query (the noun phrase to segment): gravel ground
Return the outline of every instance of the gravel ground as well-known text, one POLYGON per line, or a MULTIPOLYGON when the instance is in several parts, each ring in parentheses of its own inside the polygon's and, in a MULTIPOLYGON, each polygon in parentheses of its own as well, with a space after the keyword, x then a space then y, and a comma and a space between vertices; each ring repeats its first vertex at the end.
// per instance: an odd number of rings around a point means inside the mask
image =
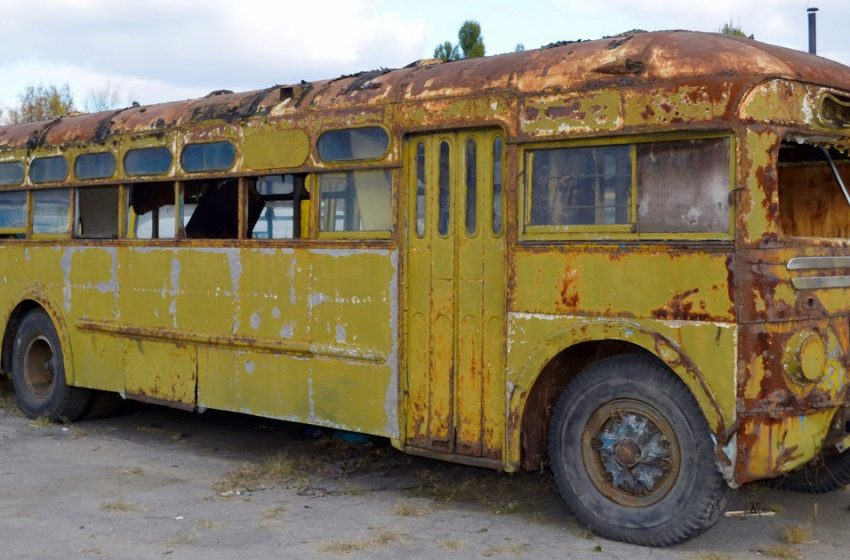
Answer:
POLYGON ((683 558, 701 560, 754 557, 829 559, 850 557, 850 491, 818 496, 785 493, 754 484, 735 493, 729 509, 757 508, 776 511, 772 517, 725 518, 709 532, 683 545, 659 550, 637 547, 599 539, 579 525, 562 504, 547 473, 504 474, 408 456, 395 451, 384 440, 348 441, 340 434, 294 424, 216 412, 201 415, 127 402, 117 417, 62 426, 28 420, 18 413, 7 392, 0 403, 0 559, 120 558, 229 559, 482 558, 683 558))

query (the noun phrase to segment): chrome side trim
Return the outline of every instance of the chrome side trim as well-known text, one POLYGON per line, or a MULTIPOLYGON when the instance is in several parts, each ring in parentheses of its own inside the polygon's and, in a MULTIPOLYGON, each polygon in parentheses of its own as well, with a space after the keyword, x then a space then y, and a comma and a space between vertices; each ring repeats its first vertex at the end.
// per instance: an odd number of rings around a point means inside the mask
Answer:
POLYGON ((805 277, 793 278, 791 281, 793 287, 799 290, 833 288, 845 288, 850 287, 850 276, 828 276, 824 277, 805 277))
POLYGON ((796 257, 789 260, 786 266, 788 270, 803 270, 826 269, 850 268, 850 256, 824 256, 822 257, 796 257))

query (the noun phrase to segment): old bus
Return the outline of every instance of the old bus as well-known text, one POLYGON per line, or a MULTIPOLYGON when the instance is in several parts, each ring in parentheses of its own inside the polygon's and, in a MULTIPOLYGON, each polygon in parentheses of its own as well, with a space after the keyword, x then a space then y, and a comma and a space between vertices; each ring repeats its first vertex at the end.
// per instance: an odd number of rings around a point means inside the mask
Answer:
POLYGON ((19 407, 29 416, 69 421, 98 410, 113 394, 195 410, 212 408, 362 432, 387 438, 405 452, 512 472, 549 466, 566 502, 584 524, 610 538, 653 546, 683 541, 714 524, 724 507, 727 488, 770 477, 789 489, 824 493, 850 481, 847 405, 850 332, 850 69, 824 59, 744 39, 679 31, 628 34, 596 41, 555 44, 538 50, 441 64, 425 60, 406 67, 244 93, 216 92, 199 99, 0 127, 0 311, 3 322, 2 369, 12 378, 19 407))

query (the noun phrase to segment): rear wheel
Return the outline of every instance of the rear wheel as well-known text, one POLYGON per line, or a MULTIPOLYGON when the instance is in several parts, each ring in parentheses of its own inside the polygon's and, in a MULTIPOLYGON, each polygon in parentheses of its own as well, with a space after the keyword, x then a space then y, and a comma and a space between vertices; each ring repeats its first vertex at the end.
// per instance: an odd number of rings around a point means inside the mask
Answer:
POLYGON ((20 323, 14 342, 12 357, 12 376, 17 403, 21 410, 30 418, 44 417, 52 421, 73 421, 81 416, 89 402, 90 394, 88 390, 71 387, 67 385, 65 376, 64 363, 59 337, 49 316, 42 310, 38 309, 28 313, 20 323))
POLYGON ((841 454, 828 454, 824 452, 819 458, 802 468, 789 474, 771 481, 771 485, 782 490, 816 494, 831 492, 850 484, 850 449, 841 454))
POLYGON ((562 497, 580 521, 603 537, 646 546, 661 546, 683 542, 715 524, 725 506, 727 487, 714 463, 712 439, 697 402, 683 383, 664 365, 649 356, 630 354, 608 358, 588 367, 577 376, 560 397, 553 414, 549 442, 550 463, 562 497))

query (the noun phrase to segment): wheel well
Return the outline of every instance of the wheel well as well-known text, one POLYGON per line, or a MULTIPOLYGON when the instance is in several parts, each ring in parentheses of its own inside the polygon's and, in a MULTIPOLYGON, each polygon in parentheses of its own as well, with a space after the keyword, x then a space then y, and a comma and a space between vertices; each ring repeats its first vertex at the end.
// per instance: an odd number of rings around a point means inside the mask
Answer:
POLYGON ((0 367, 3 373, 8 375, 11 371, 12 351, 15 337, 19 326, 24 316, 34 309, 44 309, 41 305, 35 301, 31 300, 24 300, 17 305, 11 314, 5 329, 2 341, 2 357, 0 357, 0 367))
POLYGON ((655 357, 652 353, 637 345, 622 341, 610 340, 579 343, 561 351, 545 365, 530 391, 524 408, 521 433, 522 457, 522 468, 528 470, 536 470, 547 463, 547 438, 551 414, 557 400, 573 378, 589 365, 608 357, 626 353, 642 353, 655 357))

